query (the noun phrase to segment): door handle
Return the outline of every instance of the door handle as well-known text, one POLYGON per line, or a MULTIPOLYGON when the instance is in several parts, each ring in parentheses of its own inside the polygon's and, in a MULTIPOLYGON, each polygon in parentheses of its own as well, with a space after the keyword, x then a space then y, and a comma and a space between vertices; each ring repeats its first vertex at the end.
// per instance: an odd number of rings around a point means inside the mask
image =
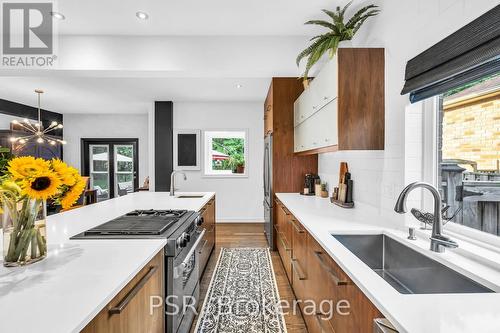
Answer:
POLYGON ((323 253, 322 252, 314 251, 314 253, 319 262, 323 269, 325 269, 330 276, 330 277, 337 286, 344 285, 350 285, 349 281, 341 280, 330 267, 329 268, 322 257, 323 253))
POLYGON ((201 248, 198 252, 199 254, 203 254, 202 253, 205 247, 208 242, 208 241, 209 240, 205 239, 203 244, 201 248))
POLYGON ((331 327, 328 320, 327 320, 321 318, 322 314, 316 314, 315 317, 317 323, 321 330, 321 333, 331 333, 331 332, 335 333, 331 327))
POLYGON ((292 259, 291 262, 293 268, 295 273, 296 273, 299 280, 305 280, 307 279, 297 259, 292 259))
POLYGON ((123 300, 118 303, 118 305, 109 309, 108 312, 111 315, 117 314, 121 314, 131 301, 139 292, 149 280, 153 276, 157 270, 159 266, 151 266, 148 271, 148 272, 133 288, 125 297, 123 300))

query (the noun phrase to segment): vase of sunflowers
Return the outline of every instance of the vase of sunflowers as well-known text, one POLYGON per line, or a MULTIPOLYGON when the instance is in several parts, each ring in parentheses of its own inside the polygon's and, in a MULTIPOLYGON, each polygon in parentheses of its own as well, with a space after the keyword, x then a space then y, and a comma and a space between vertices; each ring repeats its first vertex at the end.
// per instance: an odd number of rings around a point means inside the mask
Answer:
POLYGON ((6 172, 0 179, 0 198, 3 210, 2 224, 3 228, 3 248, 4 266, 17 266, 36 262, 46 257, 47 253, 46 220, 46 201, 50 199, 61 205, 65 209, 70 208, 78 199, 85 188, 86 184, 75 168, 70 167, 62 161, 55 159, 48 161, 40 158, 28 157, 18 157, 9 161, 6 172))

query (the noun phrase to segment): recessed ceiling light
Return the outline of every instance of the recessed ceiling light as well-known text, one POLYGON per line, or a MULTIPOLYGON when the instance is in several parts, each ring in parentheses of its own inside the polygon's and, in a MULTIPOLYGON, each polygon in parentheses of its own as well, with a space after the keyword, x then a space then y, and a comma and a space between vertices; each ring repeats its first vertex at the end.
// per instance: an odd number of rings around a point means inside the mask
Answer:
POLYGON ((139 12, 136 12, 136 17, 139 19, 143 20, 147 20, 149 17, 150 16, 146 13, 141 11, 137 11, 139 12))
POLYGON ((237 84, 236 87, 238 89, 242 88, 243 86, 241 84, 237 84))
POLYGON ((65 18, 66 17, 62 14, 58 12, 50 12, 51 16, 55 18, 56 19, 60 20, 64 20, 65 18))

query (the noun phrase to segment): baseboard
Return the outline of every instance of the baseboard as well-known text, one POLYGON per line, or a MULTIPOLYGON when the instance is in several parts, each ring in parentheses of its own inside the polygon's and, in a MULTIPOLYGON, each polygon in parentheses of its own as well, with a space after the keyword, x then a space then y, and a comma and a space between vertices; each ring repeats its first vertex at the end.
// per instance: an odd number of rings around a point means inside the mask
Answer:
POLYGON ((245 219, 239 218, 236 218, 232 219, 217 219, 216 222, 219 223, 264 223, 264 220, 256 218, 252 219, 245 219))

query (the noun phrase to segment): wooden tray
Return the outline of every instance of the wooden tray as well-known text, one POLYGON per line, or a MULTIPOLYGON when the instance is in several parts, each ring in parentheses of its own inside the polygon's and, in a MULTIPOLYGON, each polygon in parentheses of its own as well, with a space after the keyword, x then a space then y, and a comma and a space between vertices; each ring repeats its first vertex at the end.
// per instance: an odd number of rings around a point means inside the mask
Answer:
POLYGON ((330 201, 334 204, 340 207, 345 208, 354 208, 354 202, 348 203, 343 202, 338 200, 336 200, 332 198, 330 198, 330 201))

